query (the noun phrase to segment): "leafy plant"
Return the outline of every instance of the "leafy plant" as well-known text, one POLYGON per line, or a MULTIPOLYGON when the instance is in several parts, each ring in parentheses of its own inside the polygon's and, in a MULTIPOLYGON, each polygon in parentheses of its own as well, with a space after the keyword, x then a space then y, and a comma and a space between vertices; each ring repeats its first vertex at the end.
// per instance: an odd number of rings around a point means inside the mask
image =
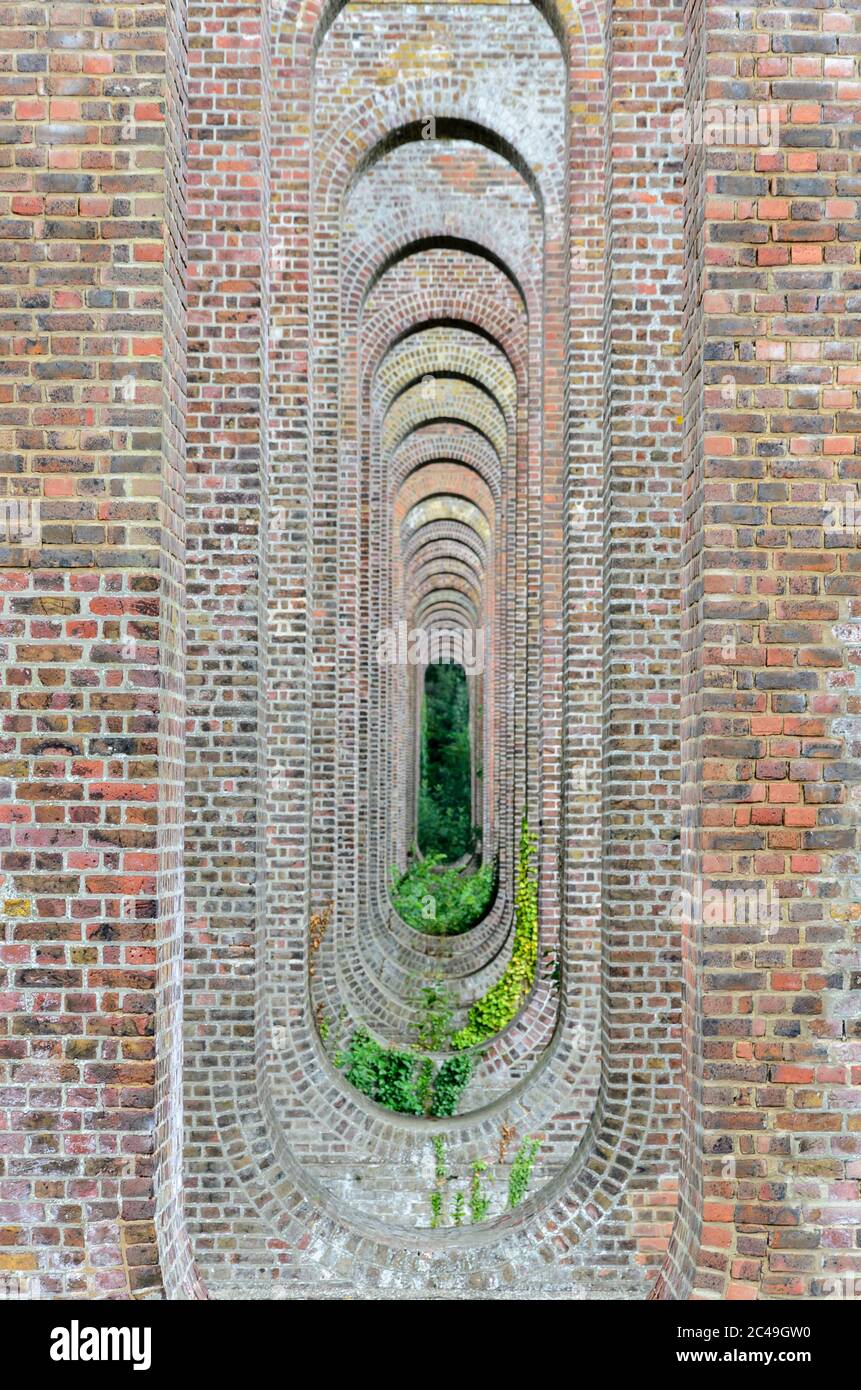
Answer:
POLYGON ((455 1114, 459 1100, 472 1074, 473 1058, 457 1055, 447 1059, 434 1075, 434 1060, 395 1048, 384 1048, 363 1029, 356 1029, 346 1050, 334 1053, 335 1065, 345 1069, 346 1080, 369 1099, 389 1110, 406 1115, 443 1117, 455 1114))
POLYGON ((453 1223, 455 1227, 459 1227, 463 1224, 465 1200, 463 1192, 458 1191, 455 1196, 453 1212, 453 1223))
POLYGON ((416 1093, 423 1113, 428 1113, 432 1103, 433 1077, 433 1061, 425 1056, 420 1063, 418 1079, 416 1085, 416 1093))
POLYGON ((442 1191, 436 1190, 430 1194, 431 1216, 431 1220, 430 1224, 432 1229, 438 1228, 442 1223, 442 1191))
POLYGON ((394 906, 404 921, 417 930, 434 935, 457 935, 467 930, 484 917, 493 898, 496 886, 496 865, 490 861, 471 873, 452 868, 441 871, 442 855, 432 855, 416 862, 402 875, 392 868, 392 899, 394 906))
POLYGON ((522 820, 515 905, 514 937, 511 957, 500 980, 470 1008, 466 1026, 452 1036, 451 1043, 454 1048, 461 1049, 475 1046, 503 1030, 516 1015, 532 986, 535 976, 538 947, 538 898, 534 861, 536 838, 529 830, 525 814, 522 820))
POLYGON ((441 1065, 433 1085, 433 1095, 430 1111, 431 1115, 436 1117, 453 1116, 456 1112, 460 1098, 472 1075, 473 1069, 473 1057, 462 1055, 451 1056, 441 1065))
POLYGON ((385 1108, 399 1113, 420 1115, 424 1113, 415 1078, 416 1060, 414 1055, 394 1048, 384 1049, 363 1030, 356 1030, 346 1052, 338 1055, 335 1063, 346 1067, 345 1078, 363 1094, 385 1108))
POLYGON ((508 1208, 515 1208, 523 1199, 528 1189, 531 1178, 532 1170, 541 1142, 537 1139, 526 1139, 518 1150, 513 1161, 509 1176, 508 1189, 508 1208))
POLYGON ((445 1151, 445 1142, 443 1136, 439 1135, 434 1137, 433 1141, 433 1145, 435 1157, 435 1176, 438 1181, 443 1180, 446 1176, 445 1151))
POLYGON ((472 805, 469 697, 466 674, 462 665, 448 662, 431 664, 425 673, 424 699, 422 708, 418 821, 418 843, 424 853, 441 856, 444 861, 451 862, 472 851, 476 841, 476 830, 472 823, 472 805))
POLYGON ((440 1051, 448 1046, 451 1022, 454 1015, 453 1003, 449 991, 440 986, 430 985, 422 988, 414 1001, 421 1012, 421 1017, 418 1025, 416 1047, 421 1050, 440 1051))
POLYGON ((472 1224, 476 1224, 487 1218, 490 1206, 490 1198, 483 1190, 481 1180, 482 1175, 487 1169, 487 1163, 481 1160, 472 1163, 472 1174, 470 1186, 469 1200, 471 1220, 472 1224))

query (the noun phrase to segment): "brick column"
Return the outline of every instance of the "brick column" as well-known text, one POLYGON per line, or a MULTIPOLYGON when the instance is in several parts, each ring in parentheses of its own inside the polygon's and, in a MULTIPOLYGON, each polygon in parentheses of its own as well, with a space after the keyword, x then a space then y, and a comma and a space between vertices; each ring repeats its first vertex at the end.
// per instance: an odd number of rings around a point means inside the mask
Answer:
POLYGON ((189 1288, 191 1268, 181 1220, 178 1001, 181 805, 184 398, 182 135, 184 96, 184 19, 179 5, 128 8, 19 5, 3 11, 12 32, 2 72, 3 385, 0 389, 0 436, 6 459, 2 487, 8 542, 0 551, 3 637, 9 669, 3 704, 2 827, 3 983, 0 988, 0 1275, 21 1280, 24 1296, 131 1296, 161 1287, 156 1228, 173 1267, 172 1288, 189 1288), (13 497, 38 506, 23 525, 13 497))
POLYGON ((860 576, 858 530, 834 504, 854 489, 861 467, 857 436, 859 244, 859 106, 857 13, 848 8, 794 9, 763 2, 726 10, 712 0, 694 0, 687 9, 686 322, 684 741, 685 982, 686 1129, 681 1208, 664 1289, 676 1297, 833 1297, 845 1275, 861 1268, 857 1220, 860 1134, 857 1083, 861 1046, 852 969, 857 969, 858 677, 860 576), (704 103, 734 110, 754 104, 761 119, 753 140, 732 138, 704 103))
POLYGON ((616 3, 608 8, 606 36, 607 87, 605 215, 607 261, 604 375, 603 799, 602 890, 606 956, 614 1005, 605 1025, 616 1078, 614 1104, 625 1114, 634 1096, 645 1099, 644 1143, 650 1162, 635 1196, 639 1261, 654 1267, 666 1252, 674 1205, 679 1116, 679 928, 672 918, 672 899, 678 883, 679 787, 679 521, 681 486, 681 388, 679 359, 681 316, 682 172, 680 154, 666 144, 670 113, 681 98, 682 5, 662 3, 632 12, 616 3))

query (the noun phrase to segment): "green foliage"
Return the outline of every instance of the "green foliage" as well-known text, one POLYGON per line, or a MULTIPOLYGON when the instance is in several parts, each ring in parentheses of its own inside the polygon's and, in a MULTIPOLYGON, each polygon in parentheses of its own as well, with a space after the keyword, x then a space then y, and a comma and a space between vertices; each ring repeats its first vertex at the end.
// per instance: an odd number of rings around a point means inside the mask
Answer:
POLYGON ((445 794, 438 785, 432 792, 423 784, 419 792, 417 839, 423 853, 428 852, 439 856, 442 861, 452 863, 474 849, 478 833, 472 823, 471 808, 455 807, 443 803, 442 798, 445 794))
POLYGON ((442 1213, 443 1193, 439 1190, 435 1190, 430 1194, 431 1216, 431 1220, 430 1224, 432 1229, 438 1228, 442 1223, 443 1211, 442 1213))
POLYGON ((417 1058, 415 1054, 394 1048, 384 1048, 363 1029, 357 1029, 346 1050, 335 1054, 335 1065, 345 1069, 345 1078, 366 1097, 387 1109, 402 1114, 440 1117, 454 1115, 460 1098, 472 1074, 473 1058, 461 1056, 449 1057, 434 1075, 434 1063, 430 1057, 417 1058))
POLYGON ((490 1198, 484 1192, 481 1182, 481 1177, 487 1168, 486 1162, 479 1160, 472 1164, 472 1176, 470 1186, 469 1200, 471 1220, 472 1224, 476 1224, 487 1218, 490 1206, 490 1198))
POLYGON ((363 1094, 385 1108, 400 1113, 418 1115, 424 1114, 415 1079, 416 1061, 415 1055, 392 1048, 384 1049, 363 1030, 356 1030, 345 1054, 339 1054, 342 1060, 337 1064, 346 1066, 345 1078, 363 1094))
POLYGON ((470 1079, 473 1071, 473 1057, 462 1055, 456 1055, 447 1059, 440 1067, 433 1086, 433 1094, 430 1112, 433 1117, 453 1116, 456 1112, 460 1098, 470 1079))
POLYGON ((440 1051, 446 1049, 448 1045, 454 1011, 450 993, 443 986, 431 985, 422 988, 414 1002, 421 1012, 417 1033, 416 1047, 421 1050, 440 1051))
POLYGON ((530 1182, 532 1170, 541 1142, 537 1139, 526 1139, 516 1153, 509 1175, 508 1190, 508 1207, 513 1208, 517 1206, 526 1194, 530 1182))
POLYGON ((459 1227, 463 1224, 465 1200, 463 1192, 458 1191, 455 1196, 453 1215, 453 1223, 455 1227, 459 1227))
POLYGON ((425 677, 425 696, 422 709, 422 726, 418 828, 418 843, 423 853, 437 855, 447 862, 451 862, 474 849, 476 834, 472 821, 471 761, 469 715, 469 696, 464 666, 453 663, 437 663, 428 667, 425 677))
POLYGON ((451 869, 440 871, 436 866, 442 862, 442 856, 434 855, 415 863, 401 876, 392 868, 392 898, 394 906, 404 921, 417 930, 440 936, 460 934, 476 924, 485 914, 492 900, 496 884, 495 865, 491 860, 472 873, 451 869))
POLYGON ((445 1179, 446 1175, 445 1150, 445 1142, 443 1136, 439 1135, 434 1137, 433 1142, 433 1146, 435 1158, 435 1176, 438 1181, 445 1179))
POLYGON ((433 1082, 433 1061, 425 1056, 420 1063, 418 1078, 416 1085, 416 1093, 421 1109, 421 1113, 428 1113, 432 1104, 433 1082))
POLYGON ((538 900, 534 861, 536 838, 530 833, 525 814, 521 824, 520 848, 515 903, 514 939, 511 957, 501 978, 488 992, 471 1007, 466 1026, 452 1036, 451 1043, 454 1048, 461 1049, 474 1046, 497 1034, 511 1022, 529 993, 535 977, 538 946, 538 900))
POLYGON ((443 1224, 445 1216, 445 1184, 447 1179, 445 1156, 445 1142, 443 1136, 434 1136, 433 1145, 435 1160, 435 1175, 436 1190, 432 1192, 430 1197, 431 1209, 431 1228, 436 1228, 443 1224))

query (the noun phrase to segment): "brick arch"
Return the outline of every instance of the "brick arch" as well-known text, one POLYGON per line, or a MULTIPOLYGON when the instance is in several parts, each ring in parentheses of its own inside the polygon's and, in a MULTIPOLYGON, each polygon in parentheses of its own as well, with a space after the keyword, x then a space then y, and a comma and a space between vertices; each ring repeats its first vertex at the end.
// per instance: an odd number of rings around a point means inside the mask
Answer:
MULTIPOLYGON (((592 0, 531 0, 559 41, 564 56, 581 59, 586 66, 601 58, 603 31, 599 10, 592 0)), ((292 44, 291 55, 295 62, 306 61, 318 52, 332 24, 349 0, 287 0, 274 25, 276 34, 284 33, 289 42, 283 45, 286 50, 292 44)))
MULTIPOLYGON (((507 280, 519 299, 524 310, 528 312, 529 301, 526 290, 506 259, 485 242, 459 235, 430 232, 422 236, 412 235, 407 239, 399 242, 391 249, 378 254, 376 262, 370 270, 357 308, 360 313, 382 279, 391 271, 416 257, 431 251, 442 250, 459 253, 464 257, 474 257, 485 260, 507 280)), ((537 302, 533 294, 532 303, 537 302)))
POLYGON ((481 593, 483 575, 471 563, 442 546, 438 548, 409 567, 408 573, 410 577, 407 591, 408 597, 413 595, 413 587, 430 577, 437 577, 444 573, 453 573, 469 580, 477 594, 481 593))
POLYGON ((475 334, 461 330, 437 328, 418 333, 391 348, 376 372, 374 406, 384 411, 395 397, 409 384, 424 377, 449 371, 475 380, 492 393, 503 411, 510 430, 515 427, 516 381, 513 371, 499 350, 475 334))
POLYGON ((426 565, 445 559, 459 566, 465 574, 471 572, 478 582, 484 581, 484 567, 474 550, 452 537, 438 537, 417 545, 411 556, 403 556, 403 563, 409 564, 415 560, 411 573, 420 574, 426 565))
MULTIPOLYGON (((270 1199, 261 1199, 261 1206, 266 1206, 271 1208, 274 1204, 270 1197, 270 1199)), ((278 1145, 280 1158, 280 1152, 284 1145, 278 1145)), ((317 1196, 315 1191, 315 1201, 317 1196)))
POLYGON ((420 621, 423 600, 428 600, 426 607, 438 604, 456 602, 453 595, 460 594, 464 604, 464 611, 473 623, 478 623, 482 609, 480 593, 475 589, 470 581, 458 575, 446 576, 447 582, 443 585, 438 584, 436 578, 430 578, 417 585, 409 596, 417 621, 420 621))
POLYGON ((472 529, 459 522, 435 522, 412 536, 405 546, 403 552, 405 561, 409 559, 425 545, 448 544, 451 548, 451 553, 455 553, 455 548, 459 547, 474 557, 475 564, 480 571, 487 567, 488 553, 483 541, 472 529))
POLYGON ((481 512, 491 533, 495 525, 495 508, 493 494, 482 478, 472 470, 459 464, 437 463, 426 463, 412 472, 402 484, 394 501, 393 513, 395 529, 399 528, 405 520, 409 511, 425 498, 439 494, 454 494, 467 500, 481 512))
MULTIPOLYGON (((423 201, 390 209, 384 219, 358 221, 358 207, 349 211, 348 226, 358 223, 353 243, 349 249, 343 273, 344 303, 348 312, 358 312, 383 267, 390 267, 409 245, 428 243, 446 233, 482 250, 489 260, 508 267, 529 311, 534 313, 540 301, 540 287, 530 263, 529 242, 538 244, 543 236, 537 213, 517 208, 515 201, 491 218, 466 195, 441 184, 434 207, 423 201), (518 224, 523 218, 535 224, 527 243, 522 236, 518 224)), ((498 173, 498 166, 492 165, 493 172, 498 173)))
POLYGON ((496 504, 501 498, 502 476, 499 457, 484 438, 469 426, 448 422, 443 432, 431 425, 420 426, 393 452, 390 465, 390 495, 394 496, 404 481, 412 472, 428 463, 456 463, 471 469, 479 475, 490 490, 496 504))
POLYGON ((398 82, 387 88, 385 104, 369 97, 356 103, 333 130, 318 165, 318 194, 330 215, 348 193, 357 178, 393 148, 395 143, 420 142, 429 107, 429 90, 433 93, 434 121, 444 138, 465 139, 500 152, 533 189, 546 223, 558 230, 560 219, 560 193, 566 163, 561 148, 540 168, 518 147, 522 132, 510 127, 507 113, 497 107, 494 127, 488 126, 486 115, 466 74, 447 80, 436 73, 428 78, 420 92, 398 82))
POLYGON ((459 324, 475 332, 485 334, 502 352, 511 366, 519 383, 525 384, 528 378, 528 344, 525 321, 515 321, 502 305, 473 292, 464 293, 452 286, 438 286, 431 290, 417 291, 399 298, 393 312, 379 314, 365 325, 364 339, 366 354, 363 358, 363 377, 366 382, 372 378, 378 364, 392 347, 412 335, 432 326, 450 323, 459 324))
POLYGON ((439 376, 430 384, 421 380, 406 387, 385 412, 380 433, 380 443, 386 453, 395 451, 418 429, 428 425, 439 428, 439 422, 454 421, 468 424, 492 446, 500 461, 507 457, 509 438, 505 414, 496 399, 490 395, 476 382, 451 376, 439 376))

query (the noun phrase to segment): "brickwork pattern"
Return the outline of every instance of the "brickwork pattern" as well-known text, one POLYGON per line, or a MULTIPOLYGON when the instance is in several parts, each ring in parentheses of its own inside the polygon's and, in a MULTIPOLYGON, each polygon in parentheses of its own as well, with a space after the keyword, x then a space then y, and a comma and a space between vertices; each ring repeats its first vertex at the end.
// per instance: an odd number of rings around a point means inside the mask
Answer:
POLYGON ((0 1275, 45 1298, 414 1295, 763 1299, 856 1296, 861 1284, 858 792, 861 508, 858 435, 861 149, 858 1, 645 4, 379 4, 372 0, 146 0, 119 6, 5 4, 0 82, 2 645, 4 663, 0 1033, 0 1275), (393 912, 387 884, 415 838, 421 667, 379 664, 377 634, 402 622, 488 633, 487 662, 469 681, 482 853, 499 857, 499 891, 485 920, 459 938, 418 934, 393 912), (516 1019, 483 1048, 456 1117, 434 1121, 384 1112, 347 1084, 335 1056, 356 1028, 409 1048, 422 1021, 416 987, 433 978, 451 990, 456 1022, 503 973, 512 948, 518 827, 524 809, 537 836, 541 969, 516 1019), (489 1221, 431 1228, 437 1135, 461 1190, 480 1159, 494 1200, 489 1221), (518 1143, 542 1136, 527 1200, 503 1209, 518 1143), (766 120, 751 140, 713 133, 701 116, 743 106, 766 120), (325 931, 312 941, 310 920, 330 903, 325 931))

